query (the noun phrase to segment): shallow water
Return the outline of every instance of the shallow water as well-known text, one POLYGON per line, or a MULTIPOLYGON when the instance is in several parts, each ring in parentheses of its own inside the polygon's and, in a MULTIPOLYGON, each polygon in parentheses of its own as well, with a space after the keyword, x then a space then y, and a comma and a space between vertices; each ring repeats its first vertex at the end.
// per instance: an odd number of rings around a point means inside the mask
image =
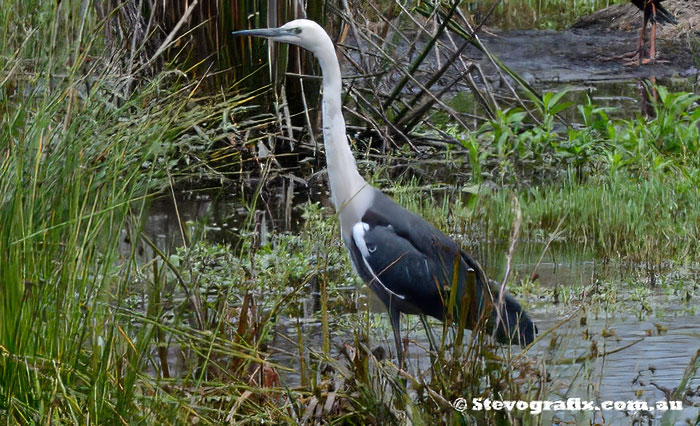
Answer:
MULTIPOLYGON (((584 362, 546 366, 551 378, 550 386, 555 392, 546 399, 565 401, 569 398, 580 398, 585 401, 646 401, 651 408, 659 401, 665 401, 664 392, 657 387, 672 389, 678 386, 691 359, 700 348, 700 317, 697 302, 676 304, 669 300, 672 309, 659 308, 655 315, 649 315, 641 319, 628 312, 622 313, 601 310, 595 313, 580 311, 568 322, 532 348, 528 354, 531 359, 563 360, 589 356, 594 341, 600 353, 615 353, 584 362), (556 339, 555 352, 549 348, 551 339, 556 339), (640 341, 618 352, 616 350, 638 340, 640 341), (581 316, 586 318, 586 324, 581 326, 581 316), (609 337, 602 337, 603 329, 609 337)), ((431 366, 426 335, 417 317, 402 318, 403 333, 410 341, 407 353, 408 371, 414 374, 429 371, 431 366)), ((270 361, 298 369, 298 349, 296 345, 297 319, 287 319, 276 326, 277 333, 286 337, 273 341, 270 361)), ((543 425, 558 421, 579 424, 584 420, 604 420, 610 424, 628 424, 637 416, 642 420, 643 414, 613 410, 597 413, 597 418, 586 412, 566 411, 542 413, 543 425)), ((541 303, 528 299, 525 305, 542 334, 579 309, 578 305, 555 305, 550 302, 541 303)), ((567 285, 567 280, 575 281, 589 276, 595 262, 584 262, 580 264, 545 264, 539 269, 543 287, 554 284, 567 285)), ((382 347, 395 362, 393 335, 383 306, 378 302, 370 302, 370 310, 377 313, 370 318, 374 326, 370 332, 370 348, 382 347)), ((303 320, 304 345, 307 351, 321 352, 321 324, 315 317, 303 320)), ((338 325, 342 320, 337 318, 331 326, 331 356, 337 359, 344 359, 338 350, 344 343, 353 344, 353 336, 338 325)), ((671 413, 680 421, 686 418, 696 419, 699 408, 686 405, 683 411, 671 413)), ((290 387, 300 386, 300 375, 292 373, 284 376, 284 383, 290 387)), ((442 330, 440 323, 431 320, 434 335, 439 337, 442 330)), ((700 375, 696 375, 687 386, 691 389, 700 386, 700 375)), ((666 295, 657 294, 657 303, 670 298, 666 295)), ((664 412, 656 412, 652 418, 660 420, 664 412)), ((358 292, 372 299, 364 287, 358 292)), ((518 353, 520 349, 512 348, 513 354, 518 353)))
MULTIPOLYGON (((633 291, 625 282, 626 268, 612 266, 602 267, 583 252, 577 254, 575 248, 555 244, 536 271, 539 275, 537 286, 530 297, 519 296, 542 333, 580 308, 579 303, 553 304, 551 293, 555 286, 581 289, 597 280, 612 281, 624 308, 604 310, 604 304, 585 306, 566 324, 532 348, 529 356, 535 359, 562 360, 590 355, 594 340, 600 353, 613 351, 639 339, 644 340, 619 352, 587 362, 568 365, 547 365, 556 394, 547 398, 566 400, 569 396, 595 401, 616 400, 639 400, 654 403, 664 400, 664 393, 652 384, 671 389, 677 386, 691 358, 700 347, 700 311, 696 296, 686 301, 682 295, 652 287, 648 300, 653 309, 653 314, 638 314, 640 304, 631 300, 633 291), (551 338, 557 338, 556 351, 552 352, 549 348, 551 338), (581 316, 586 318, 585 325, 581 325, 581 316), (610 337, 602 337, 603 329, 610 337)), ((236 243, 238 231, 251 215, 234 201, 213 198, 212 194, 177 196, 177 210, 170 201, 156 202, 144 229, 162 249, 171 250, 182 243, 177 217, 185 220, 206 223, 209 240, 236 243)), ((304 334, 304 344, 307 351, 321 352, 322 336, 317 314, 310 310, 305 318, 280 319, 275 327, 277 335, 270 346, 271 362, 298 370, 297 326, 298 321, 304 334)), ((389 356, 394 356, 393 336, 384 309, 362 285, 344 290, 361 306, 368 303, 373 314, 370 336, 370 348, 383 347, 389 356)), ((402 328, 411 341, 407 357, 410 369, 415 372, 429 370, 428 342, 418 319, 403 317, 402 328)), ((534 270, 542 245, 529 245, 521 248, 515 259, 514 270, 522 276, 529 276, 534 270)), ((353 342, 353 337, 342 316, 331 319, 331 355, 342 360, 338 350, 344 342, 353 342)), ((603 420, 584 416, 591 414, 562 411, 542 414, 543 423, 578 422, 582 419, 603 420)), ((188 360, 175 347, 170 347, 171 370, 176 376, 188 360)), ((621 411, 603 412, 606 422, 631 422, 633 418, 621 411)), ((286 373, 281 378, 284 386, 294 387, 301 383, 298 373, 286 373)), ((268 222, 268 228, 282 229, 291 223, 280 215, 268 222)), ((501 259, 496 256, 489 268, 495 277, 501 259)), ((697 408, 686 407, 681 416, 697 416, 697 408)), ((700 377, 695 376, 689 384, 690 390, 700 386, 700 377)), ((439 323, 433 322, 434 334, 439 335, 442 329, 439 323)), ((257 216, 269 214, 270 206, 257 216)), ((577 292, 570 292, 570 298, 577 299, 577 292)), ((688 280, 696 280, 698 275, 690 275, 688 280)), ((283 206, 289 204, 282 201, 276 205, 283 206)), ((663 413, 656 413, 654 417, 659 419, 663 413)))

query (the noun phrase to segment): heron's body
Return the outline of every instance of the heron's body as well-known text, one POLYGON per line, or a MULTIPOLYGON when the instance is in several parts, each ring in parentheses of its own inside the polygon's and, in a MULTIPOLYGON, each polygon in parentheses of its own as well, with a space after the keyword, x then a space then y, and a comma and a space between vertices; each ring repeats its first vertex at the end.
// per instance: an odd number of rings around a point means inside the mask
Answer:
MULTIPOLYGON (((443 321, 447 315, 458 318, 465 314, 465 323, 470 330, 477 326, 483 315, 490 312, 492 327, 496 323, 496 310, 490 311, 499 288, 489 282, 479 264, 460 249, 455 242, 417 215, 401 207, 379 190, 371 188, 373 198, 361 218, 354 224, 351 236, 343 235, 356 271, 387 307, 394 327, 398 331, 399 313, 427 315, 443 321), (451 289, 458 290, 453 313, 447 307, 451 289)), ((534 337, 534 326, 515 299, 506 294, 505 309, 501 310, 504 323, 496 327, 495 337, 502 343, 529 343, 534 337)))
POLYGON ((341 101, 341 75, 333 44, 325 31, 313 21, 295 20, 277 29, 237 31, 237 35, 254 35, 299 45, 311 51, 318 59, 323 74, 322 97, 323 132, 332 201, 339 217, 342 236, 356 271, 385 305, 389 311, 399 358, 402 359, 399 323, 399 313, 427 315, 443 320, 447 317, 461 318, 468 328, 474 329, 483 318, 488 318, 497 340, 506 343, 528 344, 534 339, 535 327, 515 299, 507 295, 499 310, 492 309, 499 290, 489 283, 481 267, 458 247, 456 243, 417 215, 401 207, 380 191, 367 183, 359 173, 347 139, 341 101), (451 312, 447 305, 452 288, 457 290, 456 302, 451 312), (502 320, 496 324, 499 311, 502 320))
POLYGON ((657 23, 677 24, 678 23, 674 16, 661 5, 662 0, 631 0, 632 3, 644 13, 643 24, 640 30, 638 45, 637 49, 634 53, 639 56, 639 64, 653 63, 656 59, 656 27, 657 23), (643 55, 643 50, 647 24, 651 21, 649 57, 644 59, 643 55))

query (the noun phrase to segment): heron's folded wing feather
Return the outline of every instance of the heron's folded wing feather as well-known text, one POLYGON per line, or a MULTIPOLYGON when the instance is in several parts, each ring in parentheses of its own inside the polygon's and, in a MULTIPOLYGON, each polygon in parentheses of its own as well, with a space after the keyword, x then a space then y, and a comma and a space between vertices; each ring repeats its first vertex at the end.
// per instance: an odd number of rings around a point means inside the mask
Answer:
POLYGON ((443 317, 443 305, 440 293, 439 282, 434 262, 427 256, 419 251, 406 239, 399 235, 389 226, 371 226, 364 224, 366 228, 362 236, 354 234, 355 242, 361 248, 360 252, 364 261, 373 274, 388 291, 400 297, 407 306, 403 307, 402 312, 424 313, 439 318, 443 317))

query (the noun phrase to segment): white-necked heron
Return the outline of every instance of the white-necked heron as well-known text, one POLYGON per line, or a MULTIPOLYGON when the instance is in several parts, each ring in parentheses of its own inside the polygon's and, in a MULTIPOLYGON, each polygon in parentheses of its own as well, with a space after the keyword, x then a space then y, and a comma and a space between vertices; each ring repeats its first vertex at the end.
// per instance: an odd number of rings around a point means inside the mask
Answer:
POLYGON ((380 191, 369 185, 359 173, 348 142, 341 102, 341 74, 333 43, 323 28, 313 21, 300 19, 287 23, 279 28, 247 30, 234 32, 236 36, 254 36, 298 45, 312 52, 319 61, 322 72, 322 106, 323 134, 332 201, 340 221, 341 233, 356 272, 387 307, 392 325, 399 363, 403 365, 403 353, 400 335, 400 313, 419 314, 426 328, 425 314, 441 320, 459 317, 468 328, 473 329, 483 320, 499 342, 526 345, 534 340, 536 328, 516 300, 508 294, 498 310, 493 308, 498 296, 499 287, 489 282, 481 266, 452 240, 419 216, 401 207, 380 191), (450 298, 451 289, 457 289, 456 297, 450 298), (447 306, 453 306, 451 313, 447 306))

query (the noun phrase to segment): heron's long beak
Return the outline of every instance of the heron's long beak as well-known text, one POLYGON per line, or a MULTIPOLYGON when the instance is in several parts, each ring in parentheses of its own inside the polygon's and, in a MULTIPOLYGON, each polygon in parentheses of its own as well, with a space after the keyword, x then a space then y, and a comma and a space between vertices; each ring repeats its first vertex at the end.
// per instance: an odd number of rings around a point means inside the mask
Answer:
POLYGON ((231 33, 235 36, 250 36, 268 38, 275 38, 291 34, 290 30, 278 28, 269 28, 267 29, 258 29, 235 31, 231 33))

